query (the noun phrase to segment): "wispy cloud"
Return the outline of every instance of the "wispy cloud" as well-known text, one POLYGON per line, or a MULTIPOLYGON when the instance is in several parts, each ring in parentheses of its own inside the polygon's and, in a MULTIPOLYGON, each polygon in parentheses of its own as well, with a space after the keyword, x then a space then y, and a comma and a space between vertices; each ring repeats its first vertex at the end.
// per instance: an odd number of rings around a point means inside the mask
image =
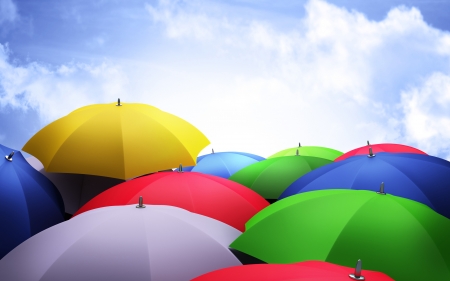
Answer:
POLYGON ((19 16, 18 15, 17 7, 15 3, 11 0, 0 0, 0 24, 2 24, 6 22, 13 22, 17 20, 19 16))

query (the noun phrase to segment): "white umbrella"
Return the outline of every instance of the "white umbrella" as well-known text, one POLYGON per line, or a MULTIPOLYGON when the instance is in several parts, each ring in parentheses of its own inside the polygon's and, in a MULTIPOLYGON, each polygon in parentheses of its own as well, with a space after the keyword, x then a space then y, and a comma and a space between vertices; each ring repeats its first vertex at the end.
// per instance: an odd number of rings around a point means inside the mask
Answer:
POLYGON ((178 281, 189 280, 210 271, 241 264, 229 250, 227 246, 239 236, 241 232, 219 221, 175 207, 162 205, 148 205, 144 208, 138 208, 134 205, 99 208, 86 212, 37 234, 21 244, 0 260, 0 280, 17 281, 100 281, 147 280, 156 281, 169 280, 178 281))

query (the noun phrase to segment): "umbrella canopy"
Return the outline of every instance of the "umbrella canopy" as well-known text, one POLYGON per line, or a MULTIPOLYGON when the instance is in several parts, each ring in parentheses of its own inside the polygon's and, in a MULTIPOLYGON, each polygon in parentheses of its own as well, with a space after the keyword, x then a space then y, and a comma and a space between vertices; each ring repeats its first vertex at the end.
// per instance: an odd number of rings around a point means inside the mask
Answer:
POLYGON ((335 159, 334 161, 340 161, 356 155, 369 155, 369 148, 371 148, 374 155, 380 152, 399 153, 412 153, 428 155, 426 153, 420 150, 410 146, 399 144, 389 143, 373 144, 371 145, 368 141, 366 146, 360 147, 347 152, 335 159))
POLYGON ((189 280, 210 271, 241 264, 226 246, 241 233, 239 231, 219 221, 178 208, 170 206, 154 206, 148 205, 144 208, 138 208, 134 205, 108 207, 90 211, 46 230, 27 240, 0 260, 0 280, 17 281, 81 281, 92 281, 105 280, 112 281, 135 280, 149 280, 153 281, 166 280, 189 280))
POLYGON ((0 150, 3 156, 0 160, 0 175, 1 179, 0 186, 0 258, 31 236, 47 228, 64 221, 64 205, 60 194, 52 182, 29 165, 21 153, 4 146, 0 144, 0 150))
POLYGON ((282 150, 268 157, 267 159, 284 156, 290 156, 294 155, 309 156, 324 158, 333 161, 338 157, 342 155, 344 153, 343 152, 333 149, 325 147, 315 146, 301 146, 299 142, 299 146, 282 150))
POLYGON ((300 177, 319 167, 332 163, 334 162, 328 159, 306 156, 283 156, 264 160, 246 167, 232 175, 229 179, 246 186, 255 191, 266 199, 277 199, 287 187, 300 177))
POLYGON ((343 161, 335 162, 315 170, 296 180, 281 194, 280 199, 295 194, 308 191, 337 188, 343 188, 378 191, 382 182, 387 193, 417 201, 427 205, 439 213, 450 218, 450 179, 450 162, 437 157, 419 154, 399 153, 377 153, 372 158, 364 155, 354 156, 343 161))
POLYGON ((130 204, 137 201, 140 196, 143 196, 148 204, 157 205, 169 205, 178 207, 219 220, 241 231, 245 230, 245 223, 253 216, 261 210, 269 205, 267 201, 255 192, 246 187, 232 181, 218 177, 195 172, 160 172, 154 174, 134 179, 115 186, 103 192, 91 200, 75 213, 74 216, 93 209, 107 206, 122 205, 130 204))
POLYGON ((197 158, 197 165, 188 167, 183 170, 187 171, 200 172, 206 174, 217 176, 224 178, 228 178, 235 173, 240 170, 252 164, 253 164, 266 159, 260 156, 248 153, 238 152, 214 152, 214 150, 211 154, 203 155, 197 158))
POLYGON ((191 124, 173 115, 146 104, 130 103, 121 104, 119 100, 119 103, 99 104, 82 107, 51 123, 34 135, 24 146, 23 150, 36 157, 44 165, 46 172, 54 172, 84 174, 102 176, 121 179, 128 179, 152 172, 176 167, 181 163, 185 165, 195 165, 196 156, 209 142, 207 138, 191 124))
POLYGON ((32 156, 25 159, 34 168, 49 179, 56 187, 60 193, 64 202, 65 210, 66 213, 72 215, 86 203, 97 195, 111 187, 124 182, 124 180, 98 176, 78 174, 56 173, 46 172, 42 164, 38 159, 32 156))
POLYGON ((450 280, 450 220, 440 215, 421 203, 388 194, 384 195, 372 191, 356 190, 323 190, 294 195, 279 201, 258 213, 246 225, 246 231, 229 246, 269 263, 290 263, 308 260, 321 260, 345 266, 353 266, 356 259, 364 260, 364 268, 383 272, 398 281, 450 280))
MULTIPOLYGON (((246 281, 250 280, 267 281, 291 281, 295 280, 302 281, 351 281, 348 275, 355 274, 356 269, 321 261, 307 261, 291 264, 260 264, 237 266, 221 269, 205 274, 191 280, 194 281, 246 281)), ((395 281, 384 273, 366 270, 358 270, 359 277, 364 277, 364 281, 395 281)))

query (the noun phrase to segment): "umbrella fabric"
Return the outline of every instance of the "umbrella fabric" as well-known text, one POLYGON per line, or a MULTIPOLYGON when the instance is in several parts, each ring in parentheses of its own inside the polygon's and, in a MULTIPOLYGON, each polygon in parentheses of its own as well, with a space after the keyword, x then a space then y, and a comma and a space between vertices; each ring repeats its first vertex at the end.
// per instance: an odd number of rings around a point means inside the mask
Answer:
POLYGON ((365 269, 383 272, 398 281, 450 280, 450 220, 438 214, 428 207, 418 202, 387 194, 382 195, 375 192, 362 190, 339 190, 335 189, 309 192, 294 195, 279 201, 258 213, 246 225, 246 231, 229 246, 269 263, 290 263, 308 260, 320 260, 351 267, 355 265, 355 260, 362 259, 365 269))
POLYGON ((264 160, 246 167, 232 175, 229 179, 248 187, 267 199, 277 199, 285 189, 297 179, 315 169, 328 164, 333 163, 333 161, 322 158, 305 156, 283 156, 264 160))
POLYGON ((107 206, 120 205, 126 205, 137 201, 141 195, 147 204, 158 205, 169 205, 178 207, 219 220, 241 231, 245 230, 245 223, 258 212, 269 205, 267 201, 255 192, 246 187, 232 181, 218 177, 195 172, 161 172, 134 179, 115 186, 103 192, 91 200, 75 213, 74 216, 93 209, 107 206))
POLYGON ((419 154, 401 153, 379 153, 372 157, 368 157, 364 155, 356 156, 321 167, 305 175, 294 182, 281 194, 280 199, 295 194, 303 192, 324 189, 343 188, 378 191, 383 181, 385 192, 420 202, 427 205, 439 213, 450 218, 450 179, 450 162, 437 157, 419 154))
POLYGON ((97 195, 111 187, 124 182, 124 180, 98 176, 78 174, 56 173, 46 172, 43 166, 38 159, 32 156, 25 159, 34 168, 49 179, 56 187, 60 193, 64 202, 65 210, 66 213, 72 215, 86 203, 97 195))
MULTIPOLYGON (((351 281, 348 274, 354 274, 356 269, 321 261, 306 261, 292 264, 262 264, 235 266, 221 269, 205 274, 191 280, 194 281, 278 281, 289 281, 293 280, 304 281, 351 281)), ((365 281, 395 281, 384 273, 367 270, 362 270, 361 273, 365 281)))
POLYGON ((197 158, 197 164, 194 166, 187 167, 187 169, 183 168, 183 170, 188 171, 199 172, 224 178, 228 178, 235 173, 240 170, 252 164, 253 164, 266 159, 260 156, 248 153, 238 152, 215 152, 207 155, 203 155, 197 158))
POLYGON ((210 141, 198 130, 194 126, 180 118, 149 105, 134 103, 125 103, 118 106, 114 103, 85 106, 49 124, 33 136, 22 149, 36 157, 44 165, 46 172, 54 172, 84 174, 101 176, 122 179, 128 179, 153 172, 177 167, 180 163, 184 165, 194 165, 198 154, 210 141))
POLYGON ((51 181, 31 167, 20 152, 16 151, 9 162, 5 157, 10 155, 13 150, 0 144, 0 150, 3 156, 0 160, 0 224, 1 228, 0 233, 0 259, 15 247, 31 236, 47 228, 64 221, 64 205, 61 196, 56 188, 51 181))
POLYGON ((324 158, 332 161, 343 154, 343 152, 333 149, 325 147, 315 146, 298 146, 300 147, 295 147, 282 150, 268 157, 267 159, 269 159, 277 157, 297 155, 297 151, 298 151, 298 155, 305 156, 310 156, 324 158))
POLYGON ((354 149, 345 153, 334 160, 335 162, 343 160, 356 155, 369 155, 369 148, 372 148, 372 154, 376 154, 380 152, 399 153, 412 153, 428 155, 426 153, 420 150, 410 146, 400 144, 388 143, 382 143, 380 144, 376 144, 364 146, 354 149))
POLYGON ((0 260, 0 280, 17 281, 93 281, 106 280, 110 281, 141 280, 161 281, 170 280, 189 280, 205 273, 225 267, 236 266, 241 264, 228 249, 227 245, 241 233, 237 230, 216 220, 170 206, 154 206, 148 205, 144 208, 136 208, 135 205, 107 207, 90 211, 46 230, 27 240, 0 260))

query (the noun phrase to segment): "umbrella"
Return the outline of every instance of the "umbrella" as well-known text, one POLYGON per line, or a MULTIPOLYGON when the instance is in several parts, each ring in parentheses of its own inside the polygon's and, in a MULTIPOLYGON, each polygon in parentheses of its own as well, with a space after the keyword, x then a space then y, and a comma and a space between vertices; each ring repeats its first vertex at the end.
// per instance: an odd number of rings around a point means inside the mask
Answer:
POLYGON ((224 178, 228 178, 236 172, 252 164, 253 164, 266 159, 260 156, 248 153, 238 152, 214 152, 214 149, 211 154, 203 155, 197 158, 197 165, 184 168, 185 171, 190 171, 199 172, 212 175, 217 176, 224 178))
POLYGON ((229 179, 246 186, 255 191, 266 199, 277 199, 285 189, 297 179, 309 172, 315 169, 328 164, 333 163, 333 161, 322 158, 306 156, 286 156, 267 159, 262 161, 248 166, 232 175, 229 179))
MULTIPOLYGON (((321 261, 306 261, 302 262, 289 264, 261 264, 237 266, 230 267, 217 270, 202 275, 191 280, 194 281, 246 281, 250 280, 267 281, 291 281, 295 280, 302 281, 345 281, 358 280, 375 281, 393 281, 395 280, 383 273, 355 268, 351 268, 321 261), (349 274, 355 277, 349 279, 349 274)), ((361 266, 361 261, 359 260, 356 267, 361 266)))
POLYGON ((306 192, 283 199, 266 208, 253 217, 246 225, 246 231, 229 246, 269 263, 290 263, 308 260, 321 260, 345 266, 353 266, 356 259, 364 261, 365 269, 384 272, 396 281, 450 280, 450 220, 438 214, 424 204, 388 194, 383 195, 372 191, 358 190, 334 190, 306 192))
POLYGON ((128 179, 152 172, 176 167, 181 163, 185 165, 194 165, 198 153, 210 142, 202 133, 189 123, 173 115, 146 104, 131 103, 120 104, 120 98, 118 103, 102 104, 91 105, 80 108, 46 126, 33 136, 22 149, 36 157, 44 165, 46 172, 54 172, 84 174, 102 176, 121 179, 128 179))
POLYGON ((0 260, 0 280, 17 281, 98 281, 149 280, 153 281, 172 280, 188 280, 210 271, 241 264, 226 246, 241 233, 237 230, 216 220, 175 207, 164 206, 134 205, 107 207, 90 211, 46 230, 27 240, 0 260))
POLYGON ((370 148, 372 149, 372 153, 376 154, 380 152, 399 153, 412 153, 428 155, 426 153, 420 150, 410 146, 399 144, 389 143, 373 144, 371 145, 367 140, 367 146, 363 146, 349 151, 335 159, 334 161, 340 161, 352 156, 359 155, 368 155, 368 149, 370 148))
POLYGON ((98 176, 78 174, 56 173, 46 172, 43 167, 43 166, 37 158, 31 156, 25 160, 34 168, 49 179, 56 187, 60 193, 64 202, 65 210, 66 214, 72 215, 81 207, 91 199, 102 192, 111 187, 124 182, 124 180, 98 176))
POLYGON ((420 202, 427 205, 439 213, 450 218, 450 179, 450 162, 437 157, 419 154, 403 153, 379 153, 372 156, 359 155, 321 167, 305 175, 294 182, 281 194, 280 199, 302 192, 324 189, 341 188, 378 191, 382 182, 388 193, 420 202))
POLYGON ((1 179, 0 188, 0 224, 1 228, 0 235, 0 258, 31 236, 47 228, 64 221, 64 205, 61 196, 56 188, 51 181, 30 166, 19 151, 15 151, 0 144, 0 150, 3 155, 3 159, 0 159, 0 175, 1 179))
POLYGON ((107 206, 131 204, 133 202, 137 202, 139 196, 144 196, 148 204, 161 205, 169 205, 178 207, 219 220, 242 231, 245 229, 245 223, 254 215, 261 210, 269 205, 267 201, 255 192, 246 187, 232 181, 215 176, 194 172, 160 172, 154 174, 134 179, 115 186, 103 192, 91 200, 75 213, 74 216, 93 209, 107 206))
POLYGON ((268 157, 267 159, 284 156, 290 156, 294 155, 309 156, 324 158, 332 161, 343 154, 343 153, 337 150, 325 147, 315 146, 302 146, 299 142, 299 146, 282 150, 268 157))

